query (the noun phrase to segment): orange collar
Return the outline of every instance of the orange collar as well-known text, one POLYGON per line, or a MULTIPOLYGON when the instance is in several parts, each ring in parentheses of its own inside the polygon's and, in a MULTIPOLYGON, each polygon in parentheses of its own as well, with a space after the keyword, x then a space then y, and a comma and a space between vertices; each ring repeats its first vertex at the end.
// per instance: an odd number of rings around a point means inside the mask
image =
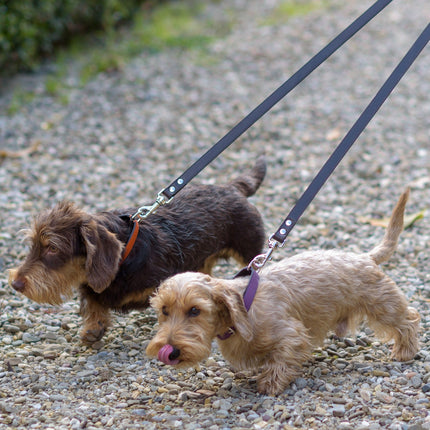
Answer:
POLYGON ((138 235, 139 229, 139 223, 136 219, 133 222, 133 228, 125 247, 123 253, 122 260, 120 261, 120 265, 125 261, 132 249, 136 241, 138 235))

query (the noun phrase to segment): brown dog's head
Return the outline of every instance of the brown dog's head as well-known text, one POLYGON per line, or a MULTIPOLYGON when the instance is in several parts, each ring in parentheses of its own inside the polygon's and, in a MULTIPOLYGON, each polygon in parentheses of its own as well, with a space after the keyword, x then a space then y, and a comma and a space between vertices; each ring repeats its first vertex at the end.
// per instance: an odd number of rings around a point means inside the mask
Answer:
POLYGON ((151 304, 157 311, 159 323, 158 332, 148 345, 146 351, 149 356, 158 358, 166 364, 174 365, 180 367, 192 366, 210 356, 212 339, 227 331, 229 327, 234 326, 237 332, 248 341, 252 338, 252 331, 241 295, 236 292, 225 287, 221 281, 200 273, 187 272, 182 274, 176 275, 162 283, 156 295, 151 298, 151 304))
POLYGON ((85 283, 89 285, 95 292, 99 293, 109 286, 117 273, 123 245, 118 239, 93 217, 78 209, 72 202, 61 202, 52 209, 35 217, 32 228, 26 232, 26 237, 30 243, 30 250, 24 262, 18 268, 9 270, 9 283, 16 290, 34 301, 42 303, 59 304, 72 295, 73 288, 85 283))

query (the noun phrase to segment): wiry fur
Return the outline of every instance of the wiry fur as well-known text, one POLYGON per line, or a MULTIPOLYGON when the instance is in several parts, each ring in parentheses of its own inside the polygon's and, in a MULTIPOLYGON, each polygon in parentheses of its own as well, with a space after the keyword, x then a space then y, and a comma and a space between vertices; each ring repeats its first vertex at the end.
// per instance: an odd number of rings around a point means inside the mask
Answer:
POLYGON ((124 312, 133 309, 140 309, 148 306, 150 296, 161 281, 177 273, 189 270, 210 273, 218 258, 234 257, 241 265, 246 264, 257 254, 261 252, 265 239, 263 222, 256 208, 248 202, 247 197, 255 193, 264 178, 266 169, 264 158, 259 158, 251 171, 238 177, 226 185, 189 185, 170 203, 140 222, 139 234, 131 253, 121 265, 123 248, 129 237, 132 227, 130 219, 122 219, 119 215, 136 213, 136 208, 99 213, 94 215, 88 214, 70 202, 61 202, 52 209, 37 216, 28 235, 30 242, 30 250, 24 262, 17 268, 10 271, 10 284, 18 291, 38 302, 58 304, 71 297, 75 287, 79 288, 81 299, 81 309, 84 325, 81 335, 86 342, 93 342, 101 338, 110 323, 110 309, 124 312))
POLYGON ((403 361, 413 359, 418 350, 418 332, 420 318, 416 310, 408 306, 407 300, 393 281, 383 273, 378 264, 387 260, 394 251, 403 223, 403 214, 409 191, 405 191, 401 197, 393 212, 390 224, 382 243, 368 253, 360 254, 335 250, 327 251, 309 251, 267 266, 261 271, 259 287, 249 312, 245 310, 242 297, 248 283, 248 278, 238 278, 231 280, 216 279, 206 275, 194 273, 179 274, 163 282, 151 303, 158 312, 159 330, 147 347, 147 354, 155 357, 164 345, 171 345, 173 357, 167 361, 177 359, 177 366, 191 366, 208 357, 210 353, 212 339, 227 332, 230 326, 235 328, 235 334, 225 340, 217 339, 223 356, 239 369, 262 369, 258 379, 258 391, 268 394, 279 394, 300 374, 302 364, 310 358, 313 348, 322 343, 329 330, 333 330, 341 337, 365 319, 382 339, 394 339, 392 354, 395 359, 403 361))

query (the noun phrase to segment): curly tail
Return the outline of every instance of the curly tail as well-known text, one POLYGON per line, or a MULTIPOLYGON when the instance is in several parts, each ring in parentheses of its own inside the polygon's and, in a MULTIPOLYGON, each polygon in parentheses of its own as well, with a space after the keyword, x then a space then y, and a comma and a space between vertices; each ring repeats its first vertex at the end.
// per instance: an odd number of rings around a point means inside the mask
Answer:
POLYGON ((232 180, 230 184, 239 190, 243 194, 247 197, 252 196, 257 190, 260 186, 265 176, 266 172, 266 164, 264 156, 259 156, 256 163, 250 172, 240 176, 232 180))
POLYGON ((369 252, 370 257, 378 264, 387 261, 393 254, 397 246, 399 236, 404 227, 404 210, 411 190, 408 187, 401 195, 392 213, 387 229, 383 238, 382 242, 369 252))

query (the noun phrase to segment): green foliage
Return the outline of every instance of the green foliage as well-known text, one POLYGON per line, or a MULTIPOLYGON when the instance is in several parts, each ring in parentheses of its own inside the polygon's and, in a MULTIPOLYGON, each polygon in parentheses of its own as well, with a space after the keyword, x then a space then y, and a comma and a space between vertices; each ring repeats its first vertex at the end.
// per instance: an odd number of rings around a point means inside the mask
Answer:
POLYGON ((121 22, 130 19, 137 7, 144 0, 4 0, 0 0, 0 70, 11 72, 18 69, 31 69, 36 66, 40 56, 52 53, 54 46, 68 39, 71 35, 92 29, 101 28, 105 31, 110 31, 121 22))
MULTIPOLYGON (((226 16, 221 20, 213 21, 210 14, 206 13, 206 4, 201 4, 197 0, 175 1, 161 1, 141 0, 144 4, 134 13, 128 25, 119 27, 113 25, 112 17, 104 20, 103 27, 88 34, 76 34, 65 46, 57 47, 51 66, 51 72, 46 75, 44 93, 62 104, 68 104, 71 89, 67 78, 71 63, 80 80, 77 85, 85 85, 98 74, 114 72, 122 69, 125 64, 142 51, 158 51, 164 49, 193 49, 197 54, 195 58, 206 64, 216 61, 214 56, 205 54, 205 48, 215 37, 222 37, 229 33, 233 20, 233 16, 226 16)), ((8 112, 12 116, 36 96, 30 91, 23 93, 17 91, 12 97, 8 112)), ((118 9, 114 23, 127 12, 122 9, 118 9)), ((110 0, 113 5, 124 6, 125 2, 110 0)))
POLYGON ((229 28, 225 22, 220 26, 212 25, 208 18, 204 13, 206 5, 194 0, 180 1, 160 2, 155 5, 151 5, 135 14, 132 23, 127 28, 125 32, 111 32, 100 41, 101 45, 99 49, 93 48, 89 54, 89 60, 83 66, 81 72, 81 80, 83 85, 98 73, 118 70, 132 58, 144 50, 148 50, 152 52, 168 48, 184 49, 201 49, 208 45, 216 37, 220 37, 228 33, 229 28))

